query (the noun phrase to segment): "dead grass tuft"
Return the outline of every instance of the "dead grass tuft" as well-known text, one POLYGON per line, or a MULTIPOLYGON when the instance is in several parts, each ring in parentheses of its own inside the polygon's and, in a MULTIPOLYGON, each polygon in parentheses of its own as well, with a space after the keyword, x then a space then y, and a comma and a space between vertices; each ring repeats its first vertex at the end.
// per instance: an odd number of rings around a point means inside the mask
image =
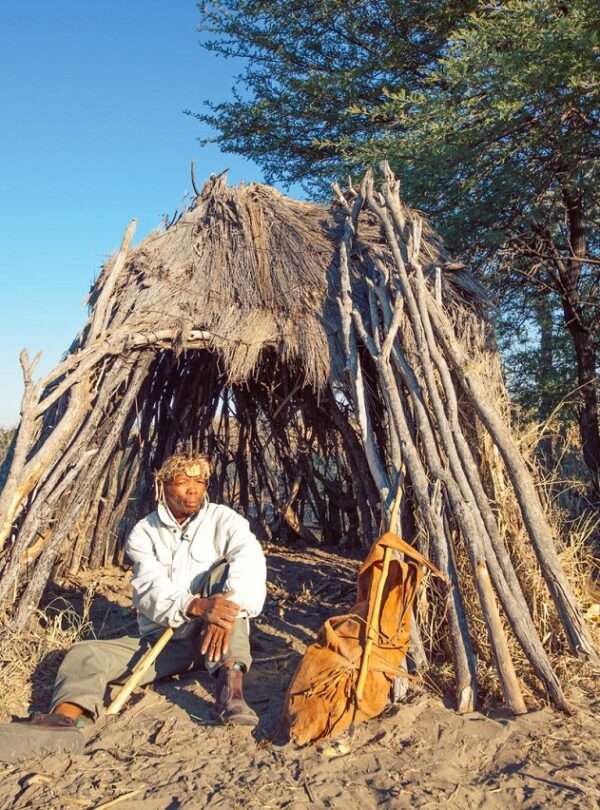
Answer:
MULTIPOLYGON (((546 423, 542 428, 528 424, 514 427, 526 460, 534 471, 555 537, 558 555, 583 614, 588 622, 596 648, 600 650, 600 517, 596 504, 591 502, 585 471, 573 460, 581 456, 577 431, 565 431, 558 424, 546 423), (554 463, 550 469, 541 469, 539 443, 547 438, 549 433, 561 438, 555 441, 554 463)), ((568 695, 577 689, 591 691, 597 673, 592 666, 578 659, 571 653, 561 622, 522 522, 519 506, 498 452, 476 420, 472 420, 479 437, 472 443, 480 449, 479 463, 483 472, 485 485, 498 521, 500 533, 508 549, 535 624, 553 666, 568 695)), ((489 640, 467 554, 459 537, 452 531, 454 554, 471 635, 478 661, 479 698, 482 706, 490 705, 502 699, 489 640)), ((418 599, 417 611, 426 647, 433 664, 428 676, 437 689, 450 697, 454 691, 452 655, 445 622, 445 596, 433 580, 427 580, 418 599)), ((544 689, 533 673, 507 622, 504 622, 508 642, 526 701, 531 708, 540 707, 547 702, 544 689)), ((428 546, 425 528, 419 525, 419 544, 425 551, 428 546)))
POLYGON ((0 718, 6 719, 15 714, 23 715, 29 706, 33 710, 46 710, 58 667, 68 649, 77 641, 94 636, 93 628, 86 610, 82 616, 61 596, 48 603, 44 610, 36 610, 27 629, 17 633, 3 619, 1 624, 0 697, 0 718))

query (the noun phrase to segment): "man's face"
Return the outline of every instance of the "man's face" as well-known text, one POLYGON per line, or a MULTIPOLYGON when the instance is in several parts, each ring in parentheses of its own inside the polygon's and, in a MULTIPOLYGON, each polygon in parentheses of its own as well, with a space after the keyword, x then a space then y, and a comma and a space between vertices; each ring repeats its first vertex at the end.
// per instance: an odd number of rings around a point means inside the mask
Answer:
POLYGON ((179 472, 169 481, 165 482, 164 487, 165 497, 170 511, 177 520, 184 520, 198 511, 203 502, 206 491, 206 481, 201 476, 193 475, 188 475, 183 472, 179 472))

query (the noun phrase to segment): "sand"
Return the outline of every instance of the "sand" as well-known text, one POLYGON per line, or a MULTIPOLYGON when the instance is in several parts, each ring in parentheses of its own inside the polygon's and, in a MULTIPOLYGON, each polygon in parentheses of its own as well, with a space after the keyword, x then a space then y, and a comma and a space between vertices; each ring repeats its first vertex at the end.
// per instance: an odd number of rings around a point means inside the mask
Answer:
MULTIPOLYGON (((546 708, 512 719, 499 711, 458 716, 441 698, 411 686, 407 702, 391 707, 383 716, 356 728, 348 754, 330 759, 319 745, 303 748, 282 741, 279 721, 286 685, 306 643, 313 638, 323 618, 352 598, 356 563, 325 552, 289 555, 273 551, 269 556, 270 599, 255 629, 255 665, 247 678, 247 697, 261 718, 255 732, 211 724, 212 683, 206 674, 190 673, 137 692, 121 716, 101 720, 87 731, 88 743, 81 756, 59 755, 12 766, 0 766, 0 807, 66 809, 116 807, 134 810, 313 808, 462 808, 600 808, 600 767, 599 698, 590 693, 570 692, 576 711, 570 718, 546 708)), ((106 614, 114 603, 115 615, 123 621, 123 600, 104 597, 98 602, 106 628, 106 614)))

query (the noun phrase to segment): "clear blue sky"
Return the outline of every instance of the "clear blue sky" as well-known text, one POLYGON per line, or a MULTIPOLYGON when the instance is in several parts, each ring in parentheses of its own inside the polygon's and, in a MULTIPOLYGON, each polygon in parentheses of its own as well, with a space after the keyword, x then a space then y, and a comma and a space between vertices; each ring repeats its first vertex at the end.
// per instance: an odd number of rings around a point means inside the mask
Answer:
POLYGON ((210 134, 194 119, 183 114, 184 109, 200 110, 203 99, 221 100, 228 97, 239 64, 224 61, 200 48, 199 17, 194 0, 57 0, 32 0, 0 5, 0 151, 4 160, 0 176, 0 386, 0 426, 17 424, 22 385, 18 354, 24 346, 32 355, 43 350, 40 372, 51 370, 86 319, 83 300, 103 261, 118 247, 124 229, 133 216, 138 220, 136 241, 158 225, 164 213, 172 213, 190 189, 190 160, 195 158, 198 181, 229 166, 231 182, 263 179, 259 168, 237 156, 221 154, 216 146, 200 147, 198 138, 210 134))

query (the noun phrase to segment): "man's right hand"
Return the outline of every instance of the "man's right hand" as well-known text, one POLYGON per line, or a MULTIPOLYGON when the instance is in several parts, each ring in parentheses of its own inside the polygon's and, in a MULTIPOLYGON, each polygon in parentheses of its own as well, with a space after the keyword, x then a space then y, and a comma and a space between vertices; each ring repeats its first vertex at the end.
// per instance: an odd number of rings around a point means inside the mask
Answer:
POLYGON ((197 618, 201 618, 209 624, 212 624, 227 630, 230 630, 239 613, 240 607, 221 593, 210 597, 204 597, 196 596, 189 605, 187 609, 187 614, 192 617, 197 618))

